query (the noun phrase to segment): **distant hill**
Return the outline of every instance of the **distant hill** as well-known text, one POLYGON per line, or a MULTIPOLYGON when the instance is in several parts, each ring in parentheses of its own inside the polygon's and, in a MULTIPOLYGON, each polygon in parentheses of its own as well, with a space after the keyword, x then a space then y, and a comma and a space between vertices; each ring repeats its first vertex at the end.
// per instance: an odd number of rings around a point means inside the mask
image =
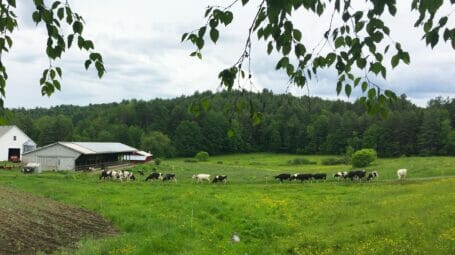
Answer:
POLYGON ((116 103, 82 106, 64 105, 50 108, 22 109, 12 109, 13 116, 9 123, 17 125, 39 144, 43 145, 58 141, 116 141, 154 152, 156 156, 192 156, 201 149, 212 154, 221 154, 237 152, 256 152, 260 151, 314 154, 343 154, 349 145, 356 150, 362 148, 375 148, 380 156, 423 155, 455 155, 455 99, 447 99, 437 98, 430 101, 428 107, 421 108, 414 105, 403 95, 395 102, 389 104, 390 110, 389 115, 386 119, 366 113, 363 105, 359 102, 330 101, 319 98, 295 97, 289 94, 276 95, 265 89, 261 93, 239 92, 206 92, 170 99, 156 99, 148 101, 132 100, 116 103), (261 119, 260 124, 253 125, 261 119))

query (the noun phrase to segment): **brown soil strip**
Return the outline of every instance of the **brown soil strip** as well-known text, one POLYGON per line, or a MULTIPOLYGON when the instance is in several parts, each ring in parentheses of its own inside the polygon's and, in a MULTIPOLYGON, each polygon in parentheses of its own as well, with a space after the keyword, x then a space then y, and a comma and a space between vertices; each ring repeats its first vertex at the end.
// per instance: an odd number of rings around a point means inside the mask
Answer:
POLYGON ((0 254, 34 254, 39 251, 47 254, 64 247, 69 248, 76 248, 77 242, 83 238, 99 238, 108 235, 115 235, 117 232, 108 221, 99 215, 93 212, 63 204, 59 202, 39 196, 15 190, 10 188, 0 187, 0 254))

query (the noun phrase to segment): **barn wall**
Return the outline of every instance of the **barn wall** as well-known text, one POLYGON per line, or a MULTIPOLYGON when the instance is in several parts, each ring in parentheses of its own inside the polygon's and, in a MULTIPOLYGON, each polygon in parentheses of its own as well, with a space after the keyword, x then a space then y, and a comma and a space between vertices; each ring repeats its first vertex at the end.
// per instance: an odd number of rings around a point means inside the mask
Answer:
POLYGON ((76 159, 80 156, 80 153, 69 149, 59 144, 54 144, 52 146, 29 153, 23 156, 22 162, 27 163, 40 163, 40 170, 75 170, 75 163, 76 159))
POLYGON ((14 127, 1 137, 0 138, 0 161, 4 161, 8 160, 8 152, 9 148, 15 148, 20 149, 20 154, 24 153, 23 152, 23 144, 29 140, 31 139, 19 129, 20 128, 14 127), (16 141, 12 138, 16 135, 16 141))

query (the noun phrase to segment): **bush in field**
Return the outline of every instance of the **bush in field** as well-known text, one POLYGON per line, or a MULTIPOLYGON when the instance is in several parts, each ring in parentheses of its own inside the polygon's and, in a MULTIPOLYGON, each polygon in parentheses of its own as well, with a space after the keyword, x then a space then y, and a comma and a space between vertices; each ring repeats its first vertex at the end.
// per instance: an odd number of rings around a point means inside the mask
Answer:
POLYGON ((335 165, 346 164, 346 160, 343 158, 327 158, 321 161, 322 166, 323 165, 335 165))
POLYGON ((160 165, 161 163, 161 159, 159 158, 155 158, 154 161, 156 165, 160 165))
POLYGON ((306 165, 317 164, 316 162, 308 160, 309 159, 303 158, 295 158, 293 159, 288 161, 287 163, 290 165, 306 165))
POLYGON ((353 167, 365 167, 377 159, 377 154, 375 150, 373 149, 363 149, 358 151, 357 151, 353 154, 352 159, 352 163, 353 167))
POLYGON ((195 157, 198 161, 208 161, 209 157, 209 156, 208 152, 202 151, 201 151, 197 153, 195 157))

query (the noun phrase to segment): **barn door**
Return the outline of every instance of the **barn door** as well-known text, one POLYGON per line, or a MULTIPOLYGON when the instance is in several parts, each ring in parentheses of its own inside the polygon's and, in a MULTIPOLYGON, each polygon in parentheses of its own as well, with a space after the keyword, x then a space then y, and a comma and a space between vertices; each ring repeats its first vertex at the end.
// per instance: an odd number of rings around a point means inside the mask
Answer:
POLYGON ((8 160, 14 162, 18 162, 20 159, 20 149, 18 148, 9 148, 8 151, 8 160))

